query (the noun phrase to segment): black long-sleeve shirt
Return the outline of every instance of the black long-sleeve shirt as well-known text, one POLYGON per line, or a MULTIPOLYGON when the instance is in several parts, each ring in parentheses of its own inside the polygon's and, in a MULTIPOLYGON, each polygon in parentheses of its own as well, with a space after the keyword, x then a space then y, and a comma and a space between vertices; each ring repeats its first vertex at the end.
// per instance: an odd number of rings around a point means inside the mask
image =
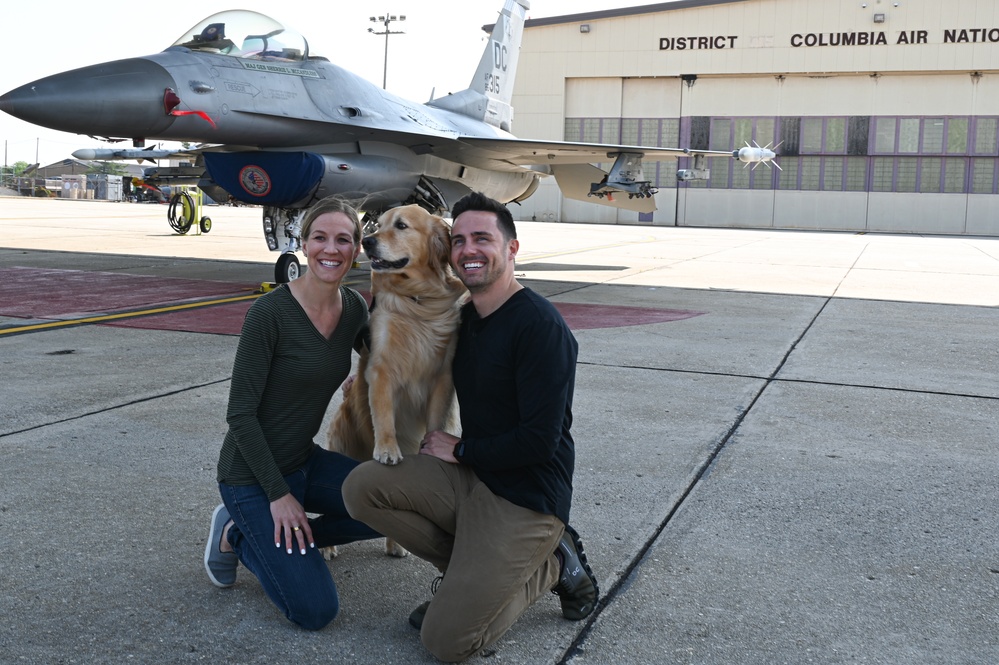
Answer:
POLYGON ((574 464, 574 442, 571 434, 573 394, 578 345, 566 323, 551 303, 528 288, 522 288, 487 318, 480 318, 471 302, 464 307, 452 372, 460 408, 461 442, 456 451, 459 462, 470 466, 492 492, 520 506, 557 517, 568 525, 571 501, 574 464))

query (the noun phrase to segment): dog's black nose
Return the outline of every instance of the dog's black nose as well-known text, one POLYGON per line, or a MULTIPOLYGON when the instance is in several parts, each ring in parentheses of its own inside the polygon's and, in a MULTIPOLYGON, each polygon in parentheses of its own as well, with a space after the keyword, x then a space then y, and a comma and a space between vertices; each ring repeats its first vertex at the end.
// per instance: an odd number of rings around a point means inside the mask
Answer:
POLYGON ((372 236, 367 236, 362 239, 361 244, 365 251, 369 251, 369 250, 377 245, 377 239, 372 236))

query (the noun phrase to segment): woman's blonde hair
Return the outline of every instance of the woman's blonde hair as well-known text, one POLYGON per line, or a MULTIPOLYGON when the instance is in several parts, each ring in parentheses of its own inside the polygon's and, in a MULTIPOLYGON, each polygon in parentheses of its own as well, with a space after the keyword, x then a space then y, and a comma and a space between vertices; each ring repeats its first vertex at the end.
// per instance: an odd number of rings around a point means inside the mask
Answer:
POLYGON ((308 210, 303 220, 300 237, 303 241, 308 238, 312 225, 317 218, 325 214, 336 213, 342 213, 350 219, 354 227, 353 237, 355 245, 360 243, 363 234, 361 222, 357 210, 345 199, 335 195, 321 199, 308 210))

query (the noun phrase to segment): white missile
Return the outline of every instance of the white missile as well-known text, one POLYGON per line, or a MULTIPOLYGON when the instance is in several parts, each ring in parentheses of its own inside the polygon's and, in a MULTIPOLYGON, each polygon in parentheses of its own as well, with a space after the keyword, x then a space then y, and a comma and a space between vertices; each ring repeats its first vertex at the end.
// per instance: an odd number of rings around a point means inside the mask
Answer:
POLYGON ((165 159, 177 155, 179 151, 173 150, 129 149, 81 149, 72 153, 72 156, 78 159, 90 161, 95 160, 105 161, 126 160, 148 160, 165 159))
POLYGON ((772 161, 777 155, 769 146, 761 147, 757 144, 751 146, 747 143, 745 147, 741 148, 733 153, 733 156, 746 165, 754 164, 754 168, 758 163, 772 164, 779 169, 781 168, 777 163, 772 161))

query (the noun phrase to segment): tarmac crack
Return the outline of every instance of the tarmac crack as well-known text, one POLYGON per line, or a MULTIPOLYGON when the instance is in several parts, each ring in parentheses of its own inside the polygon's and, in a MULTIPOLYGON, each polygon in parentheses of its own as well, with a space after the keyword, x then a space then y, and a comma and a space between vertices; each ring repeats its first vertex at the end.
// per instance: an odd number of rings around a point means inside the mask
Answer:
POLYGON ((821 306, 789 347, 787 351, 747 405, 698 468, 693 477, 662 521, 633 557, 624 571, 598 602, 594 610, 587 618, 585 624, 558 661, 556 665, 568 665, 572 659, 584 652, 584 646, 601 614, 615 601, 617 597, 633 583, 636 573, 646 559, 648 553, 670 524, 673 518, 700 483, 723 450, 767 389, 777 380, 776 378, 797 346, 807 334, 833 298, 828 296, 821 306))
POLYGON ((0 439, 37 430, 56 425, 74 421, 110 412, 131 406, 164 398, 202 388, 216 385, 230 381, 231 377, 226 378, 186 387, 133 400, 104 408, 49 422, 9 432, 0 433, 0 439))

